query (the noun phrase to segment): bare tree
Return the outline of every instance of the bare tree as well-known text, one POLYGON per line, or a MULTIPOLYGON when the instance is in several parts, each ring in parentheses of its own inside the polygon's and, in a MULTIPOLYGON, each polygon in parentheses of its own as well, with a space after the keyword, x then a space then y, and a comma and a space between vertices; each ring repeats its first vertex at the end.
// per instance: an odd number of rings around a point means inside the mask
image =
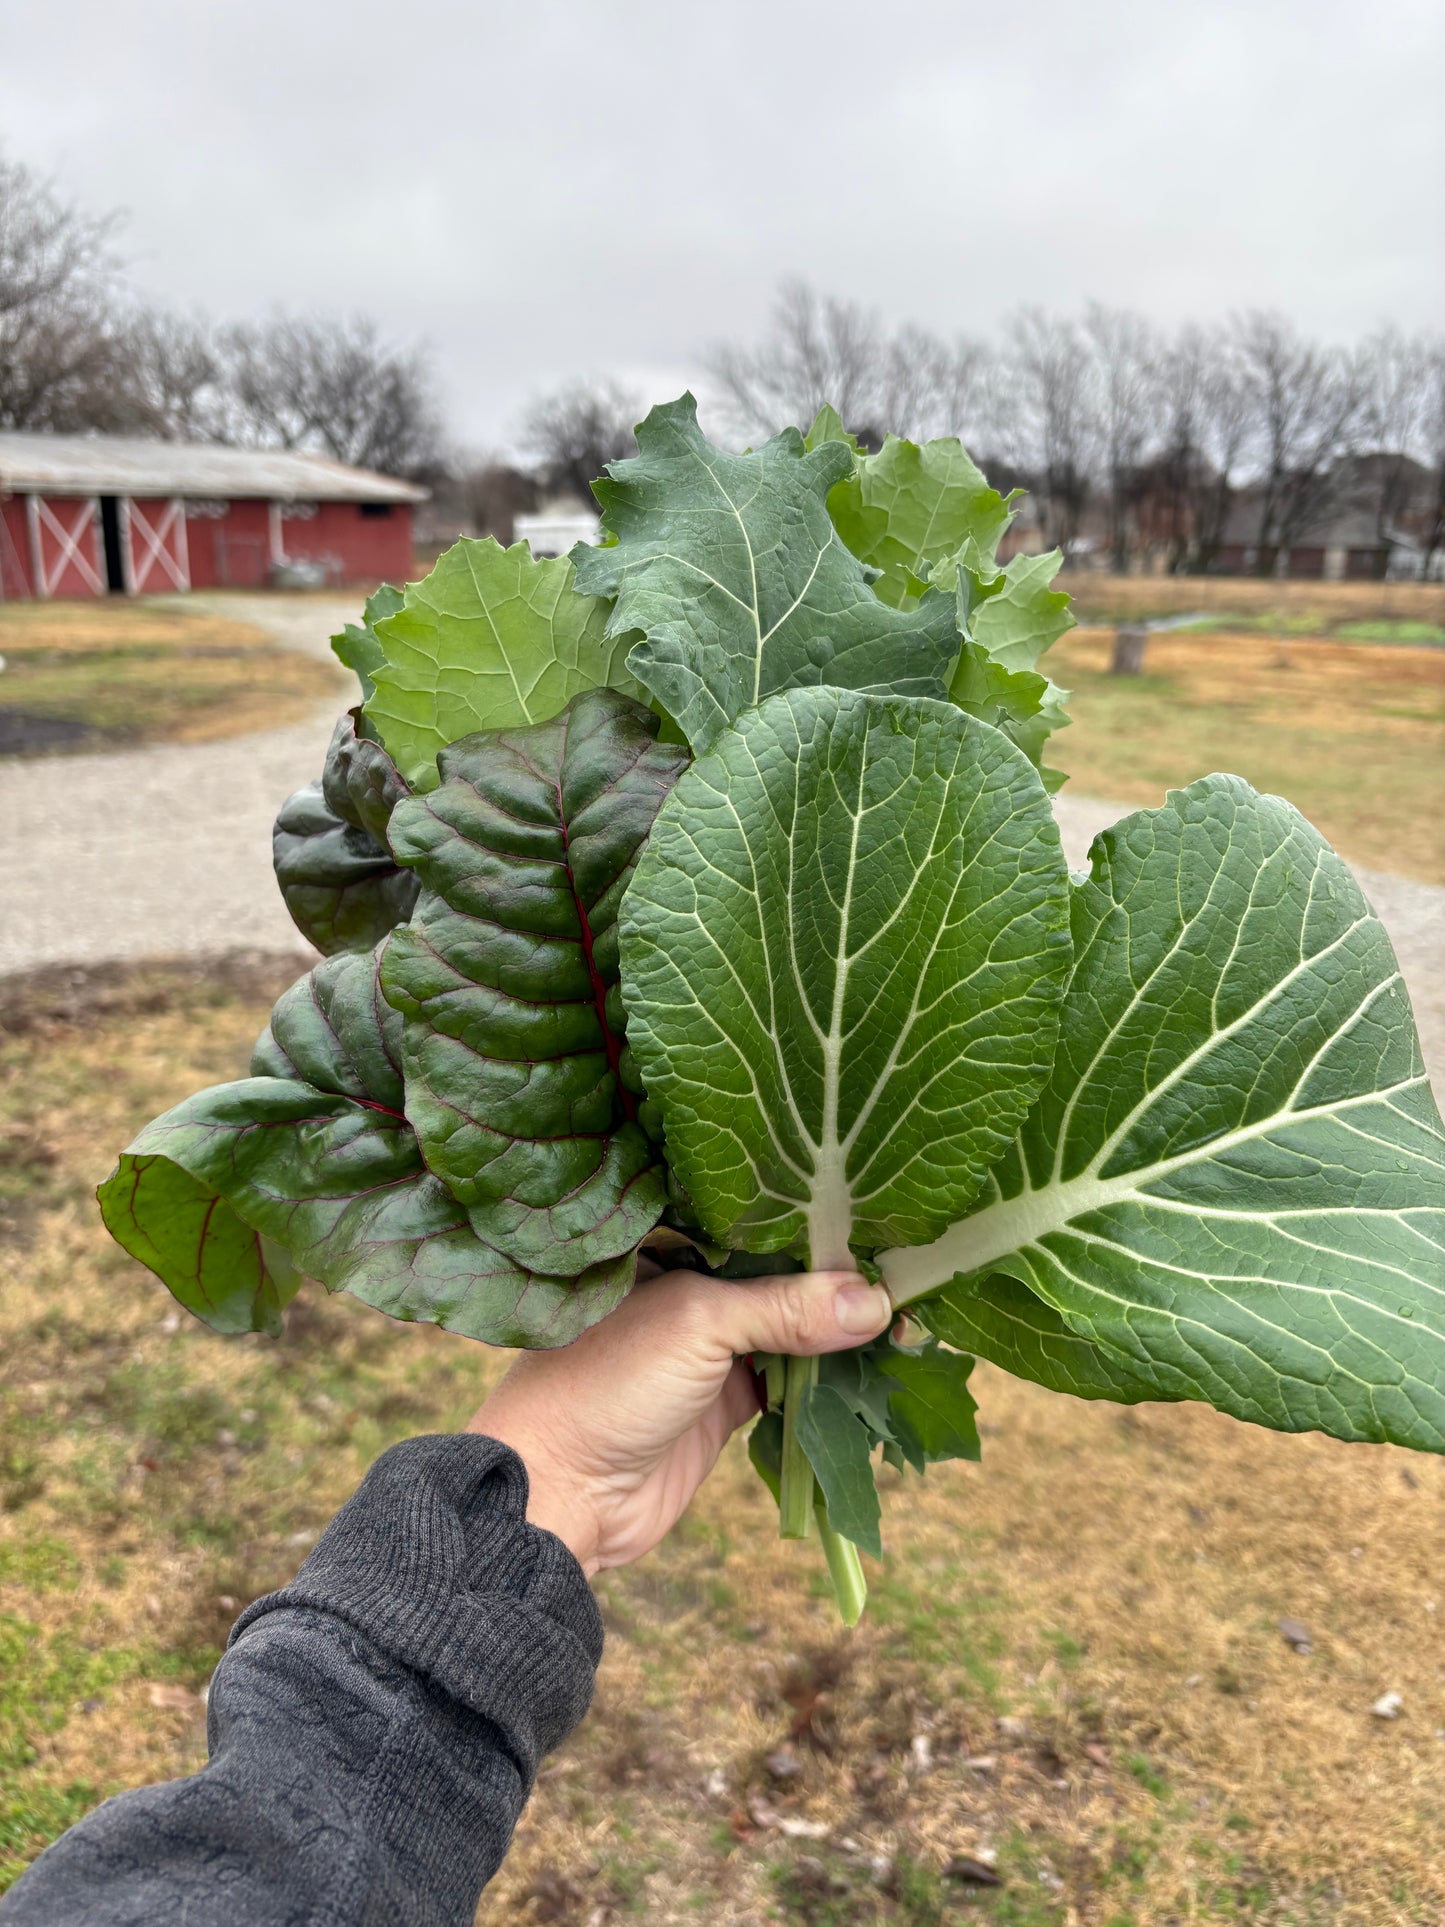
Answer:
POLYGON ((169 440, 206 440, 223 433, 226 416, 223 367, 211 327, 202 319, 182 317, 159 310, 142 310, 123 323, 119 346, 126 362, 136 424, 148 433, 169 440))
POLYGON ((1094 424, 1090 415, 1088 388, 1089 361, 1085 342, 1074 323, 1033 308, 1017 313, 1009 327, 1010 366, 1019 406, 1021 451, 1041 499, 1046 543, 1068 549, 1077 536, 1088 493, 1094 424))
POLYGON ((1158 368, 1159 429, 1153 468, 1159 529, 1171 571, 1205 572, 1212 567, 1222 544, 1244 464, 1252 423, 1251 403, 1229 331, 1186 326, 1160 357, 1158 368))
POLYGON ((747 439, 765 438, 790 425, 806 429, 822 407, 831 405, 865 446, 877 448, 889 430, 920 440, 947 434, 974 435, 985 422, 989 395, 990 354, 981 344, 964 339, 951 344, 912 324, 893 333, 859 304, 820 296, 803 282, 789 282, 781 289, 766 336, 753 348, 722 345, 713 350, 707 363, 730 427, 747 439))
POLYGON ((611 381, 576 381, 532 401, 522 423, 523 442, 537 463, 543 485, 554 492, 574 494, 584 502, 591 502, 591 483, 601 475, 608 464, 635 453, 634 426, 644 411, 635 397, 611 381))
POLYGON ((1432 343, 1423 336, 1409 337, 1391 326, 1364 342, 1357 357, 1362 390, 1360 440, 1369 450, 1358 481, 1363 503, 1374 515, 1378 540, 1383 547, 1413 502, 1417 458, 1426 443, 1431 387, 1432 343))
POLYGON ((1103 473, 1109 558, 1115 573, 1127 571, 1131 546, 1130 511, 1136 497, 1144 449, 1157 441, 1155 415, 1159 389, 1159 349, 1153 331, 1141 317, 1125 311, 1109 309, 1096 302, 1089 305, 1084 322, 1084 334, 1092 366, 1093 408, 1103 473))
POLYGON ((51 185, 22 165, 0 158, 0 428, 62 431, 131 425, 133 404, 114 320, 119 274, 110 246, 116 223, 114 217, 94 217, 65 202, 51 185))
POLYGON ((1337 462, 1349 449, 1348 434, 1360 413, 1361 385, 1357 368, 1338 353, 1305 340, 1285 317, 1256 312, 1236 321, 1233 332, 1244 389, 1251 407, 1254 451, 1260 472, 1259 573, 1271 574, 1278 555, 1293 546, 1307 527, 1329 507, 1338 490, 1337 462))
POLYGON ((748 438, 768 437, 786 425, 807 427, 822 407, 832 405, 854 432, 875 443, 881 437, 876 414, 888 345, 875 318, 853 303, 820 297, 802 281, 792 281, 783 285, 776 301, 769 333, 754 349, 725 345, 714 348, 707 363, 731 426, 748 438))
POLYGON ((1445 548, 1445 339, 1436 338, 1431 347, 1426 396, 1423 412, 1422 444, 1435 477, 1434 502, 1423 545, 1422 574, 1428 579, 1433 579, 1435 559, 1445 548))
POLYGON ((374 320, 360 315, 341 320, 278 314, 263 323, 232 326, 219 340, 226 408, 221 431, 225 438, 244 445, 317 449, 347 463, 394 475, 423 477, 435 471, 441 460, 441 431, 433 405, 429 371, 421 353, 386 342, 374 320))

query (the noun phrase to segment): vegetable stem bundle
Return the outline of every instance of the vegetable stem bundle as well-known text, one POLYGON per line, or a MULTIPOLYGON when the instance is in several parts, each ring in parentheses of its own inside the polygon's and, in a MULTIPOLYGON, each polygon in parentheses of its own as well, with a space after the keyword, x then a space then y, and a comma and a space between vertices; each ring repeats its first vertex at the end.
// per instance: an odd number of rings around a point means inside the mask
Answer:
POLYGON ((1070 621, 1055 556, 997 554, 1015 512, 953 440, 862 449, 833 412, 739 456, 709 443, 687 395, 640 425, 637 452, 596 483, 604 539, 561 560, 464 539, 418 584, 380 590, 334 645, 361 682, 362 701, 338 726, 320 779, 284 804, 275 831, 276 874, 294 919, 325 959, 279 1000, 243 1080, 198 1093, 141 1131, 99 1193, 112 1234, 217 1331, 273 1330, 302 1280, 498 1345, 565 1345, 621 1301, 645 1256, 738 1280, 797 1267, 863 1267, 911 1315, 856 1353, 754 1361, 765 1396, 748 1448, 790 1538, 818 1532, 841 1613, 851 1625, 864 1606, 863 1554, 882 1556, 875 1454, 900 1471, 979 1454, 969 1376, 975 1356, 1061 1392, 1120 1401, 1197 1399, 1261 1425, 1445 1450, 1445 1139, 1390 943, 1347 867, 1287 802, 1210 775, 1103 833, 1082 876, 1068 873, 1049 797, 1063 779, 1044 760, 1066 700, 1038 663, 1070 621))

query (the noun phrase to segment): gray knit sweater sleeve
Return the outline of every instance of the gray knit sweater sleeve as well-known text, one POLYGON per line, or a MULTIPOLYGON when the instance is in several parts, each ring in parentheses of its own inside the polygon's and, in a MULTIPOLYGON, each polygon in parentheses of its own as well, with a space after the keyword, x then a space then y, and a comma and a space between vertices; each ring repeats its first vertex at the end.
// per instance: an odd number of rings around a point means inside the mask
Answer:
POLYGON ((579 1565, 558 1539, 525 1523, 526 1473, 510 1449, 478 1435, 416 1438, 385 1453, 327 1530, 291 1586, 252 1604, 237 1622, 209 1694, 210 1763, 194 1777, 125 1793, 100 1807, 47 1850, 0 1904, 0 1927, 166 1927, 353 1927, 439 1927, 470 1922, 481 1890, 501 1861, 543 1755, 576 1726, 588 1707, 602 1643, 600 1617, 579 1565))

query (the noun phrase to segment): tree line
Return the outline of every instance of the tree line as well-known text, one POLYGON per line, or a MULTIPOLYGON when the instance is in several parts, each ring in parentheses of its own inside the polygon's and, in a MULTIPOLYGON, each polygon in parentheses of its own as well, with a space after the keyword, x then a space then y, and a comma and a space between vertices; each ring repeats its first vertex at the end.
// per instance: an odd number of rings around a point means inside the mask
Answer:
MULTIPOLYGON (((797 281, 782 288, 766 331, 754 344, 719 343, 705 357, 704 411, 720 431, 750 442, 833 406, 869 447, 889 429, 917 440, 958 434, 998 486, 1027 488, 1043 545, 1105 557, 1112 566, 1201 571, 1216 566, 1238 507, 1246 501, 1261 571, 1342 507, 1368 523, 1382 552, 1403 532, 1427 569, 1445 547, 1445 338, 1385 327, 1354 345, 1321 344, 1275 313, 1165 331, 1138 314, 1093 303, 1075 317, 1022 309, 993 341, 889 324, 857 303, 826 297, 797 281)), ((628 453, 642 400, 613 381, 576 381, 534 400, 520 426, 528 466, 466 460, 448 445, 426 354, 388 340, 371 318, 284 315, 223 325, 146 306, 130 297, 112 218, 76 208, 24 165, 0 157, 0 429, 122 432, 324 452, 346 462, 433 483, 481 526, 505 529, 540 488, 580 495, 608 462, 628 453)))
POLYGON ((1071 550, 1089 524, 1093 545, 1119 570, 1139 558, 1174 571, 1206 570, 1216 562, 1238 497, 1247 491, 1262 568, 1309 533, 1330 511, 1348 507, 1369 518, 1382 544, 1396 528, 1408 527, 1428 560, 1445 538, 1445 338, 1386 327, 1350 347, 1318 343, 1280 315, 1254 312, 1211 326, 1190 324, 1168 333, 1136 313, 1092 303, 1077 318, 1024 308, 994 341, 944 338, 914 326, 890 328, 856 304, 821 297, 801 283, 783 289, 766 336, 753 347, 721 346, 709 361, 722 409, 736 433, 754 437, 811 417, 828 400, 870 446, 889 428, 916 440, 958 434, 999 486, 1024 485, 1034 494, 1045 544, 1071 550))
POLYGON ((405 477, 429 479, 445 469, 444 441, 429 368, 420 350, 388 342, 370 318, 274 314, 265 320, 221 325, 138 303, 131 296, 116 245, 116 217, 94 215, 68 202, 24 164, 0 158, 0 429, 61 432, 99 431, 321 452, 341 461, 405 477))

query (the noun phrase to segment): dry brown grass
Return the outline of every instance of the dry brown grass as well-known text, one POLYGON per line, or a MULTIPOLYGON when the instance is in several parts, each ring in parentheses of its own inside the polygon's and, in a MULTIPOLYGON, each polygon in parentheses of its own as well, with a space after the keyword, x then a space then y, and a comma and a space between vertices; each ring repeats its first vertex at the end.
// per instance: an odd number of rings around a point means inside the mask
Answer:
POLYGON ((1445 884, 1445 650, 1218 632, 1171 631, 1150 638, 1143 677, 1109 675, 1112 631, 1087 625, 1068 634, 1044 659, 1051 676, 1072 690, 1072 726, 1051 740, 1048 752, 1080 791, 1128 803, 1156 805, 1166 791, 1219 768, 1243 775, 1259 789, 1286 795, 1348 856, 1366 865, 1445 884))
POLYGON ((118 748, 151 741, 204 742, 282 725, 299 717, 346 685, 339 667, 279 647, 256 627, 210 612, 156 602, 109 600, 0 603, 0 752, 21 754, 118 748))
MULTIPOLYGON (((985 1462, 891 1483, 869 1617, 855 1636, 837 1626, 811 1549, 779 1545, 771 1505, 735 1450, 660 1552, 599 1585, 610 1632, 593 1715, 545 1774, 482 1919, 618 1927, 630 1917, 732 1924, 986 1921, 1018 1927, 1130 1927, 1205 1919, 1369 1927, 1438 1922, 1445 1904, 1445 1685, 1444 1461, 1255 1431, 1194 1407, 1117 1409, 1058 1398, 979 1368, 985 1462), (951 1856, 994 1851, 1006 1885, 989 1891, 939 1879, 951 1856), (1314 1653, 1296 1655, 1276 1629, 1286 1614, 1310 1627, 1314 1653), (1404 1695, 1404 1715, 1386 1723, 1369 1711, 1387 1689, 1404 1695), (779 1780, 766 1759, 787 1741, 801 1771, 779 1780)), ((235 1074, 279 984, 274 963, 171 967, 7 985, 0 1009, 0 1217, 0 1672, 0 1867, 15 1868, 108 1789, 191 1769, 202 1759, 201 1688, 237 1603, 281 1581, 376 1453, 397 1436, 459 1425, 502 1365, 483 1348, 311 1293, 296 1304, 282 1342, 218 1340, 173 1312, 163 1290, 105 1239, 90 1190, 136 1125, 198 1084, 235 1074)))
POLYGON ((1103 572, 1067 573, 1057 585, 1068 589, 1081 622, 1093 617, 1171 615, 1197 611, 1282 619, 1290 625, 1314 626, 1323 633, 1343 623, 1375 620, 1414 621, 1445 625, 1445 584, 1404 582, 1339 582, 1281 581, 1234 577, 1114 576, 1103 572))

